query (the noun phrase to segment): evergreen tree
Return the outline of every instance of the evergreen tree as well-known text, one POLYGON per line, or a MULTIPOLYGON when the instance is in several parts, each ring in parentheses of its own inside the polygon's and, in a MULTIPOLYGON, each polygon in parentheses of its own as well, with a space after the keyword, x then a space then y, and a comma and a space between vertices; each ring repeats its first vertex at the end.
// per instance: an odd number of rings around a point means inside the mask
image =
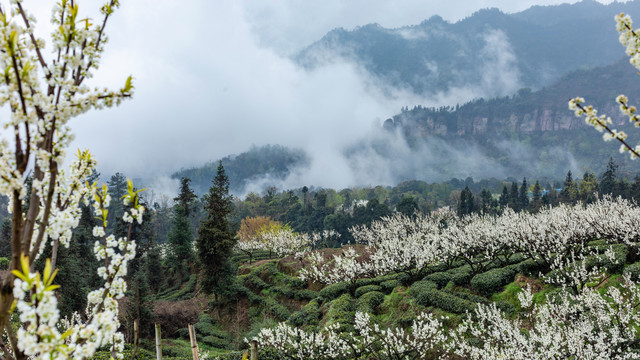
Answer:
POLYGON ((147 281, 151 292, 155 294, 159 292, 165 280, 162 269, 163 269, 162 262, 161 250, 159 246, 154 243, 149 249, 146 254, 144 265, 146 274, 147 281))
POLYGON ((407 216, 414 216, 415 214, 419 209, 418 205, 414 198, 412 197, 405 196, 400 200, 396 206, 396 211, 397 211, 407 216))
POLYGON ((567 175, 564 182, 563 187, 560 193, 559 200, 565 203, 572 203, 576 199, 577 191, 577 185, 573 180, 571 171, 568 171, 567 175))
POLYGON ((228 218, 233 209, 232 198, 229 194, 229 180, 220 161, 213 183, 204 199, 204 208, 206 215, 198 230, 198 235, 196 243, 200 262, 203 267, 204 277, 202 284, 205 291, 216 291, 217 295, 226 290, 233 274, 230 256, 236 241, 235 234, 230 225, 228 218))
POLYGON ((197 200, 197 196, 189 186, 191 179, 186 177, 182 177, 181 180, 180 191, 177 197, 174 198, 177 204, 181 205, 187 217, 190 217, 192 214, 192 209, 194 201, 197 200))
POLYGON ((482 212, 485 214, 491 213, 492 203, 491 205, 492 199, 492 197, 491 192, 487 189, 482 188, 481 195, 480 193, 482 203, 481 208, 482 212))
POLYGON ((519 205, 520 210, 527 210, 529 207, 528 189, 528 185, 526 179, 527 178, 523 178, 523 181, 519 191, 518 201, 519 205))
POLYGON ((606 170, 601 177, 600 186, 599 185, 601 195, 609 195, 614 194, 616 188, 617 172, 618 166, 615 162, 611 156, 610 158, 606 170))
POLYGON ((111 197, 111 202, 109 206, 108 219, 108 225, 107 232, 113 232, 115 236, 126 236, 126 227, 122 219, 124 211, 124 205, 121 198, 125 194, 127 187, 127 180, 125 176, 119 172, 116 172, 107 182, 107 183, 111 197))
POLYGON ((0 226, 0 257, 4 257, 9 258, 11 257, 11 240, 12 222, 10 217, 5 217, 0 226))
POLYGON ((509 201, 508 205, 515 211, 520 211, 520 207, 519 194, 517 182, 513 181, 511 185, 509 193, 509 201))
POLYGON ((473 213, 476 209, 474 196, 467 185, 460 194, 460 200, 458 204, 457 215, 462 216, 467 215, 473 213))
POLYGON ((500 203, 501 208, 502 208, 506 207, 509 203, 509 193, 508 189, 506 185, 504 185, 503 188, 502 193, 500 196, 499 205, 500 203))
POLYGON ((541 191, 542 190, 538 180, 536 182, 532 191, 532 201, 531 208, 532 212, 537 212, 540 208, 542 206, 541 191))
POLYGON ((640 176, 636 175, 634 179, 634 183, 632 185, 631 183, 629 194, 631 199, 635 200, 638 203, 640 203, 640 176))
POLYGON ((189 220, 186 215, 184 208, 179 204, 174 205, 174 212, 172 222, 172 226, 168 236, 169 252, 167 263, 174 283, 179 284, 189 276, 189 265, 193 263, 194 259, 193 246, 193 235, 189 220))

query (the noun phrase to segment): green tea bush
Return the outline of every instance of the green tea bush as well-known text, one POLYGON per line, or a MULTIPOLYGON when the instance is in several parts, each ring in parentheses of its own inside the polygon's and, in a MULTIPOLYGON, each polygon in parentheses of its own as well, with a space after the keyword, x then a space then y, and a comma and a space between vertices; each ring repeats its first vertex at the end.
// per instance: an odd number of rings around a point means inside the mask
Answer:
POLYGON ((516 265, 512 265, 501 268, 496 268, 474 276, 470 283, 472 288, 484 295, 490 295, 495 292, 505 285, 513 281, 514 276, 516 275, 518 266, 516 265))
POLYGON ((260 290, 271 287, 270 286, 269 284, 268 284, 260 278, 255 274, 251 273, 245 278, 245 282, 244 283, 249 289, 256 290, 260 290))
POLYGON ((330 301, 337 298, 343 294, 349 292, 349 283, 345 282, 341 282, 329 285, 324 288, 320 291, 320 295, 324 301, 330 301))
POLYGON ((266 313, 272 315, 276 318, 281 321, 286 321, 291 315, 288 309, 276 300, 277 299, 270 298, 266 298, 264 301, 265 309, 266 313))
POLYGON ((320 305, 317 300, 312 300, 306 305, 302 307, 299 311, 295 312, 289 317, 288 321, 292 326, 300 327, 309 325, 317 326, 322 315, 322 311, 320 305))
POLYGON ((630 276, 633 281, 640 281, 640 262, 635 262, 635 263, 625 266, 623 273, 625 275, 630 275, 630 276))
POLYGON ((281 295, 287 298, 293 298, 294 296, 294 291, 291 289, 287 287, 281 286, 272 286, 270 289, 273 293, 281 295))
POLYGON ((487 298, 477 295, 471 293, 466 291, 462 291, 444 290, 446 292, 450 294, 458 297, 465 300, 478 304, 478 303, 483 304, 487 304, 490 302, 487 298))
POLYGON ((431 306, 439 308, 446 311, 459 314, 471 311, 475 308, 475 304, 470 301, 461 298, 446 292, 435 289, 425 291, 420 297, 416 297, 416 303, 425 306, 431 306))
POLYGON ((319 296, 319 292, 307 289, 303 289, 301 290, 297 290, 293 291, 293 298, 296 300, 310 300, 314 299, 319 296))
POLYGON ((414 297, 416 302, 417 303, 424 306, 428 306, 428 302, 427 297, 427 293, 432 290, 437 289, 437 285, 433 282, 424 280, 413 283, 409 290, 410 295, 414 297))
POLYGON ((327 325, 336 323, 340 323, 344 330, 344 325, 352 324, 355 313, 355 309, 353 299, 350 294, 344 294, 339 297, 331 302, 329 306, 329 309, 325 317, 327 320, 327 325))
POLYGON ((445 287, 447 283, 451 281, 453 275, 447 272, 436 272, 431 274, 424 277, 424 279, 433 283, 436 284, 439 289, 445 287))
POLYGON ((356 311, 366 312, 369 313, 373 313, 378 306, 384 302, 385 296, 384 294, 378 291, 371 291, 362 295, 356 302, 356 311))
POLYGON ((400 285, 400 281, 394 279, 392 280, 387 280, 380 283, 381 291, 387 294, 391 293, 394 289, 400 285))
POLYGON ((521 274, 537 276, 543 269, 543 264, 533 259, 527 259, 515 265, 516 272, 521 274))
POLYGON ((362 286, 356 289, 355 293, 355 297, 358 298, 367 293, 373 291, 380 291, 381 289, 382 288, 378 285, 365 285, 367 286, 362 286))

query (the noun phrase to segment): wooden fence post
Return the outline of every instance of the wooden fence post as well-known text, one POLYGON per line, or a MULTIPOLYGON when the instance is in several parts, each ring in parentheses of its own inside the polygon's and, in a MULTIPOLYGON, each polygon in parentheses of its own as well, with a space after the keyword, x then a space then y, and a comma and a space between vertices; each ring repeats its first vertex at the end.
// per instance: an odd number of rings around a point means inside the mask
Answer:
POLYGON ((162 351, 161 332, 161 328, 159 323, 155 323, 155 332, 156 350, 156 354, 157 360, 162 360, 162 351))
POLYGON ((251 356, 250 360, 258 360, 258 344, 256 340, 252 340, 251 343, 251 356))
POLYGON ((193 325, 189 324, 188 326, 191 344, 192 354, 193 360, 199 360, 198 354, 198 350, 195 331, 193 325))

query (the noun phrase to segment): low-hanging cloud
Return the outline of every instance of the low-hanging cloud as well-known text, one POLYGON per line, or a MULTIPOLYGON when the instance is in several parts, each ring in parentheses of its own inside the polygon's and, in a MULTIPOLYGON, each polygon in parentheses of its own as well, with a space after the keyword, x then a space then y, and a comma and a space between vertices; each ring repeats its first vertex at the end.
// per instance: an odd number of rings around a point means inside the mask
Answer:
MULTIPOLYGON (((421 151, 436 153, 448 144, 435 142, 422 149, 409 149, 404 139, 395 135, 384 138, 391 150, 384 156, 374 149, 381 141, 378 133, 382 121, 398 112, 402 106, 418 104, 433 106, 457 104, 499 90, 474 87, 452 89, 429 99, 405 89, 391 88, 372 76, 359 65, 345 59, 336 58, 313 70, 303 69, 290 59, 290 55, 336 26, 351 27, 377 21, 386 26, 398 26, 419 22, 439 12, 447 19, 463 17, 482 7, 498 5, 506 1, 478 2, 467 1, 463 15, 448 15, 442 12, 445 2, 440 2, 422 13, 416 9, 425 7, 423 1, 405 0, 400 2, 336 1, 303 3, 286 0, 270 2, 266 5, 248 1, 225 0, 217 1, 158 2, 153 0, 123 1, 121 8, 109 21, 107 32, 109 39, 100 69, 90 84, 120 88, 128 75, 133 75, 136 92, 133 99, 116 108, 89 113, 71 122, 77 135, 74 147, 90 148, 99 161, 99 170, 107 176, 119 170, 132 178, 147 178, 170 174, 179 169, 203 164, 230 154, 246 151, 251 145, 278 144, 305 150, 311 158, 311 166, 293 174, 282 186, 293 187, 303 184, 340 187, 375 182, 390 183, 396 180, 394 174, 401 173, 419 177, 435 164, 420 162, 421 151), (317 19, 325 18, 321 14, 334 14, 319 21, 308 21, 312 14, 317 19), (403 157, 409 160, 404 165, 396 160, 403 157), (409 168, 403 172, 394 166, 409 168)), ((498 34, 487 33, 486 44, 508 55, 508 40, 498 34)), ((41 19, 48 19, 50 2, 36 0, 24 2, 41 19)), ((489 78, 487 84, 500 84, 504 88, 511 88, 510 80, 489 78)), ((512 61, 507 57, 487 57, 483 60, 488 64, 512 61)), ((173 183, 158 179, 156 187, 171 187, 173 183)), ((42 38, 53 28, 39 24, 42 38)), ((91 11, 81 15, 95 16, 95 6, 90 5, 91 11)), ((472 169, 474 161, 460 166, 472 169)))

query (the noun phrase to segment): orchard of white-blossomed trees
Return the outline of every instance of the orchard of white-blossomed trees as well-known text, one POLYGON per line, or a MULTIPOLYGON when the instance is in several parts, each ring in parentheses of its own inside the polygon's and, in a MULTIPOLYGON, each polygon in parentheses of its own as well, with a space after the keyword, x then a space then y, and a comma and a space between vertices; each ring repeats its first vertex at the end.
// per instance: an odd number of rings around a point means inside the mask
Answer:
POLYGON ((300 271, 300 278, 330 284, 323 290, 327 301, 346 302, 356 295, 359 303, 382 289, 379 285, 364 285, 369 277, 371 284, 381 284, 380 279, 400 279, 419 304, 466 314, 458 324, 447 324, 447 318, 427 311, 416 317, 407 328, 382 328, 373 321, 376 305, 355 313, 355 320, 344 317, 345 323, 334 322, 325 327, 307 331, 282 323, 273 328, 263 329, 256 338, 263 346, 275 347, 294 359, 313 359, 332 358, 350 359, 375 357, 390 358, 556 359, 561 358, 622 359, 640 356, 639 340, 636 328, 640 317, 636 309, 640 302, 637 265, 627 267, 624 276, 616 276, 615 285, 602 286, 622 271, 628 258, 637 258, 640 235, 640 208, 625 200, 605 198, 588 205, 562 206, 543 210, 536 214, 507 211, 501 216, 476 215, 460 218, 448 212, 410 217, 399 213, 369 226, 354 229, 354 237, 367 248, 359 254, 351 248, 328 260, 316 254, 309 256, 310 265, 300 271), (530 285, 518 292, 515 307, 505 307, 480 296, 492 294, 513 281, 517 274, 526 274, 534 278, 539 276, 544 286, 555 289, 536 301, 530 285), (451 290, 455 287, 468 288, 472 292, 451 290), (332 300, 331 291, 344 294, 332 300))
MULTIPOLYGON (((314 252, 307 259, 308 265, 299 272, 302 279, 328 284, 322 291, 324 299, 346 312, 354 296, 358 298, 354 319, 344 316, 322 326, 308 326, 304 329, 292 327, 292 321, 261 330, 254 339, 262 345, 275 348, 290 359, 366 359, 370 358, 421 359, 640 359, 640 312, 640 262, 636 262, 640 253, 640 209, 636 204, 620 198, 605 197, 588 204, 562 205, 533 213, 506 211, 499 216, 475 214, 460 217, 447 211, 426 215, 409 216, 397 214, 352 230, 353 236, 365 249, 359 253, 351 247, 329 260, 314 252), (408 288, 416 303, 426 306, 425 310, 403 328, 382 328, 375 320, 376 307, 387 300, 377 295, 390 280, 399 281, 408 288), (522 280, 517 288, 510 288, 518 300, 508 306, 496 300, 495 295, 517 275, 522 280), (454 323, 432 309, 465 314, 454 323)), ((621 144, 620 150, 638 158, 639 147, 628 144, 626 134, 611 128, 612 120, 583 104, 585 99, 575 98, 568 104, 577 116, 585 115, 586 122, 605 134, 604 140, 617 139, 621 144)), ((632 29, 630 17, 620 14, 616 19, 621 43, 626 46, 633 65, 640 70, 640 36, 632 29)), ((640 118, 625 96, 616 98, 621 110, 635 126, 640 126, 640 118)))

